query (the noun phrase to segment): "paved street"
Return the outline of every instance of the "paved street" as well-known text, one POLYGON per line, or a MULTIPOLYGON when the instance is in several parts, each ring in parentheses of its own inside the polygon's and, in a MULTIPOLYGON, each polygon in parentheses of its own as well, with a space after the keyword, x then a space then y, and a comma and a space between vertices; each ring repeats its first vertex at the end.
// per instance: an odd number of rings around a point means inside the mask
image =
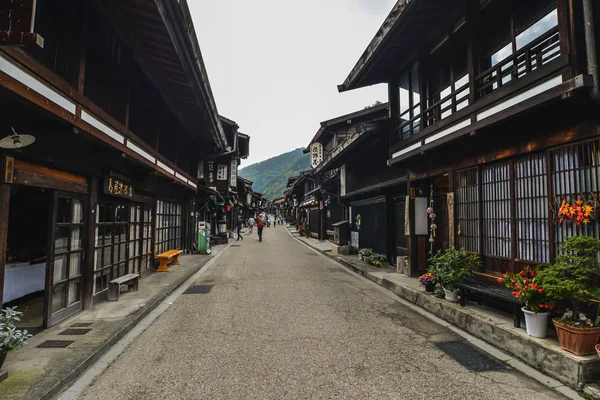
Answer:
POLYGON ((322 255, 318 255, 289 236, 283 226, 265 229, 264 241, 259 243, 255 234, 245 236, 244 242, 237 242, 198 280, 197 285, 213 285, 209 294, 184 294, 117 359, 83 394, 82 399, 412 399, 559 399, 563 397, 512 369, 473 373, 436 347, 434 343, 462 340, 450 331, 396 302, 375 287, 349 274, 322 255))

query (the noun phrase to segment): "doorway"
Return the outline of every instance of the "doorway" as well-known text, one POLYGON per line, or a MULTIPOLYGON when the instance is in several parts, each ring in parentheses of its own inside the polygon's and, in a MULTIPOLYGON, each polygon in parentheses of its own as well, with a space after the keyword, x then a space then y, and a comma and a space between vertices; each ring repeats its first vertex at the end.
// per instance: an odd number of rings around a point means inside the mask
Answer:
POLYGON ((48 249, 48 231, 53 191, 39 188, 16 185, 11 185, 7 242, 6 265, 4 287, 4 307, 17 307, 18 311, 24 312, 20 321, 16 323, 18 328, 25 329, 34 334, 40 331, 44 326, 45 312, 46 268, 48 249))

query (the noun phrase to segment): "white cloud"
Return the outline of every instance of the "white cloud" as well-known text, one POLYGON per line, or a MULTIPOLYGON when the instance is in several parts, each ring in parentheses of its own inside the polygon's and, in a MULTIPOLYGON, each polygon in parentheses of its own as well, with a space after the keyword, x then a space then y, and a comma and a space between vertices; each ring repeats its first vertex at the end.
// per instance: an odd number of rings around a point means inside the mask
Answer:
POLYGON ((341 94, 337 93, 337 85, 342 83, 394 5, 395 0, 306 0, 302 1, 280 0, 188 0, 219 113, 238 122, 241 131, 251 135, 251 156, 244 164, 253 163, 308 144, 321 121, 358 110, 377 101, 387 101, 387 87, 382 85, 341 94))

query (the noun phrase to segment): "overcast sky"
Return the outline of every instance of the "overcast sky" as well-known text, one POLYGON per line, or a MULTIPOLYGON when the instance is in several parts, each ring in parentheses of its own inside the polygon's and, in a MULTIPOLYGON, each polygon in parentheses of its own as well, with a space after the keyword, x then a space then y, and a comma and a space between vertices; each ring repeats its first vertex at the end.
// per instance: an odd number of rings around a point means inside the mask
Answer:
POLYGON ((308 144, 318 129, 320 122, 361 109, 378 101, 387 102, 387 88, 381 85, 339 94, 336 87, 343 82, 391 10, 397 0, 188 0, 212 88, 220 114, 237 122, 241 132, 251 135, 250 158, 242 166, 258 162, 308 144))

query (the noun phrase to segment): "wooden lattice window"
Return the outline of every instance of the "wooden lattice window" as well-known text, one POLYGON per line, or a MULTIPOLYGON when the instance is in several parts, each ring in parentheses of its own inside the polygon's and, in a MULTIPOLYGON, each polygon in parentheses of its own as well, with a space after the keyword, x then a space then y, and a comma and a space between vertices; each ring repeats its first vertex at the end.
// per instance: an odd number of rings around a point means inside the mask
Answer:
POLYGON ((550 258, 549 249, 548 203, 547 164, 545 153, 536 153, 515 160, 515 214, 516 236, 516 256, 519 260, 548 263, 550 258))
POLYGON ((457 223, 457 248, 463 248, 469 252, 479 253, 479 238, 480 234, 479 223, 479 201, 478 172, 477 167, 465 170, 455 173, 455 207, 457 223))
POLYGON ((483 237, 483 251, 484 255, 502 257, 507 258, 511 257, 511 220, 510 201, 511 197, 510 182, 510 162, 506 161, 482 166, 481 182, 482 190, 481 195, 482 199, 483 237))
MULTIPOLYGON (((557 149, 551 152, 552 170, 552 188, 554 196, 554 208, 556 213, 563 199, 572 204, 577 200, 581 199, 598 207, 597 203, 600 196, 599 190, 600 160, 600 149, 598 140, 587 142, 557 149)), ((557 246, 570 236, 585 235, 599 238, 599 225, 597 219, 591 219, 590 223, 577 225, 573 220, 566 220, 561 223, 557 223, 554 233, 554 241, 557 246)))

